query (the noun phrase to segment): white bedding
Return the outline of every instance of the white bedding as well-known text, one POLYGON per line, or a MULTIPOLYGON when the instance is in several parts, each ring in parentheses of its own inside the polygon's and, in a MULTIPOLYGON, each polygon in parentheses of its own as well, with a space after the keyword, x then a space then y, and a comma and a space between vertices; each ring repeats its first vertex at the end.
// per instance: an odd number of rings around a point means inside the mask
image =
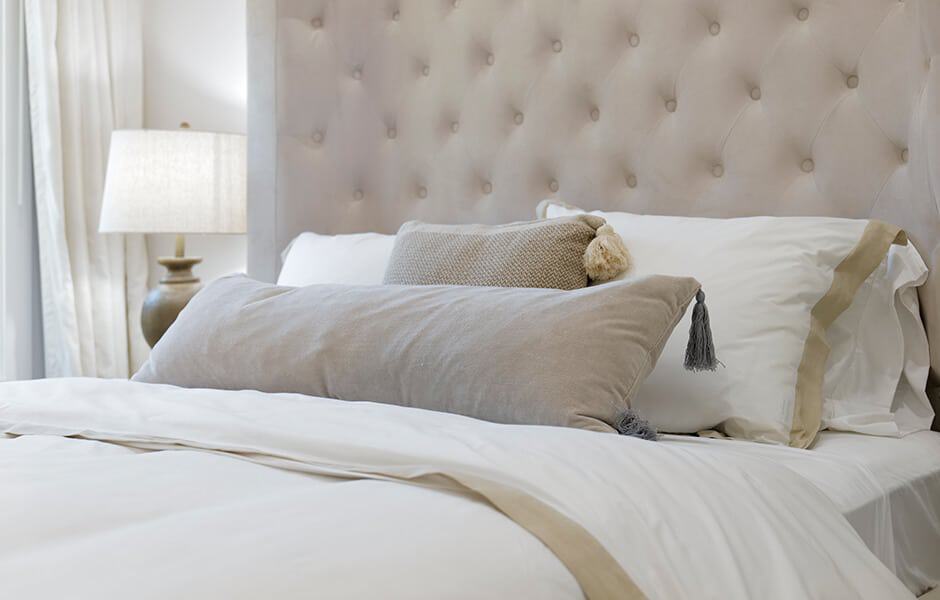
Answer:
POLYGON ((812 449, 808 451, 730 440, 715 440, 666 435, 665 443, 707 451, 758 456, 790 469, 814 484, 829 497, 876 555, 917 595, 940 584, 940 433, 931 431, 918 432, 902 438, 886 438, 850 433, 825 431, 819 435, 812 449))
POLYGON ((804 463, 791 465, 795 471, 811 480, 830 497, 869 546, 909 588, 919 594, 940 584, 940 432, 923 431, 898 439, 884 438, 837 432, 822 432, 814 447, 814 453, 831 457, 833 469, 817 470, 804 463))
POLYGON ((547 546, 474 494, 404 483, 395 479, 424 473, 471 474, 538 500, 582 525, 650 598, 911 598, 909 590, 874 556, 835 505, 815 485, 778 460, 733 449, 733 444, 659 443, 571 429, 497 425, 453 415, 367 403, 351 403, 292 395, 190 390, 120 381, 51 380, 0 385, 0 431, 25 435, 0 440, 0 580, 9 597, 253 598, 257 597, 580 598, 579 582, 547 546))

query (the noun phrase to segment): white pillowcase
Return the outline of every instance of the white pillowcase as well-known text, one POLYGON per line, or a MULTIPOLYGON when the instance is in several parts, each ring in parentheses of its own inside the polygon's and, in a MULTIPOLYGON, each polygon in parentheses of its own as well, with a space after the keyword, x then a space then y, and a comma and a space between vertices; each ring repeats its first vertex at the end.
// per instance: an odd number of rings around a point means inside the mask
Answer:
MULTIPOLYGON (((833 350, 821 374, 819 364, 806 363, 799 393, 797 383, 811 324, 811 310, 828 292, 836 268, 857 245, 869 221, 825 218, 770 218, 712 219, 636 215, 628 213, 595 211, 621 235, 632 256, 634 267, 625 277, 638 277, 655 273, 693 276, 703 284, 718 357, 725 364, 714 373, 689 373, 683 369, 684 335, 671 337, 655 368, 632 405, 660 430, 679 433, 716 429, 732 437, 799 446, 810 444, 818 426, 882 435, 900 435, 930 427, 933 415, 925 390, 929 366, 926 335, 919 315, 916 288, 926 278, 926 267, 912 245, 893 245, 879 266, 869 257, 874 272, 860 286, 851 303, 826 332, 833 350), (819 386, 813 391, 804 385, 815 366, 819 386)), ((543 203, 544 217, 556 217, 584 212, 558 204, 543 203)), ((689 314, 676 330, 682 332, 689 328, 689 314)))
POLYGON ((381 285, 395 241, 395 235, 368 233, 337 235, 323 235, 305 232, 296 237, 282 253, 283 265, 276 284, 283 286, 299 287, 316 284, 381 285))
POLYGON ((930 429, 934 414, 926 393, 926 384, 929 372, 929 350, 927 336, 920 312, 917 288, 927 280, 928 268, 912 243, 905 246, 893 245, 886 258, 860 288, 850 308, 830 327, 828 335, 832 350, 825 368, 823 428, 898 437, 917 431, 930 429))

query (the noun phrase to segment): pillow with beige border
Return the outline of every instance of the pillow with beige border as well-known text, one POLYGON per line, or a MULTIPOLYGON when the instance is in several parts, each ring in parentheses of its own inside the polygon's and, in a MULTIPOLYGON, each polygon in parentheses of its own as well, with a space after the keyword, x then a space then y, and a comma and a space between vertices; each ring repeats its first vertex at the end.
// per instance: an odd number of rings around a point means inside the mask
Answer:
POLYGON ((449 286, 369 286, 315 285, 297 288, 278 287, 235 275, 214 281, 194 297, 152 351, 149 360, 132 379, 194 388, 251 389, 266 392, 289 392, 354 401, 371 401, 454 413, 502 423, 562 426, 654 437, 628 408, 638 387, 653 368, 664 344, 701 287, 694 278, 656 276, 569 291, 529 288, 449 286))
POLYGON ((603 219, 592 215, 575 215, 551 219, 496 225, 442 225, 410 221, 399 229, 384 278, 385 284, 418 285, 455 285, 550 288, 568 290, 586 287, 590 281, 601 282, 612 279, 629 269, 629 255, 621 239, 603 219))
MULTIPOLYGON (((893 244, 907 244, 906 235, 897 227, 880 221, 813 217, 692 218, 594 211, 629 241, 634 264, 627 278, 653 273, 695 276, 707 290, 713 325, 714 348, 721 363, 715 372, 691 376, 682 367, 686 349, 673 338, 665 347, 657 370, 644 382, 632 404, 660 431, 678 433, 715 432, 732 437, 804 448, 811 445, 825 417, 824 379, 835 322, 850 306, 866 279, 881 265, 893 244)), ((548 201, 539 206, 540 214, 551 217, 583 215, 580 209, 548 201)), ((852 327, 857 327, 861 314, 855 315, 852 327)), ((681 329, 695 324, 683 323, 681 329)))

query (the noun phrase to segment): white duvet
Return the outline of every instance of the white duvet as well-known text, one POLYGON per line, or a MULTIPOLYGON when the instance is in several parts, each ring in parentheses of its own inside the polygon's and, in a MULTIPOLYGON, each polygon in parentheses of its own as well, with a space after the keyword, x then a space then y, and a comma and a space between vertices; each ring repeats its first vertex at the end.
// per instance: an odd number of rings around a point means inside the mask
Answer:
POLYGON ((649 598, 911 598, 911 594, 872 554, 829 499, 813 485, 784 466, 763 458, 571 429, 497 425, 453 415, 367 403, 351 403, 294 395, 183 389, 130 382, 76 379, 0 384, 0 484, 0 584, 4 598, 579 598, 588 578, 605 579, 613 569, 564 561, 538 538, 477 494, 447 483, 467 477, 552 509, 546 513, 577 524, 649 598), (416 476, 428 486, 402 481, 416 476))

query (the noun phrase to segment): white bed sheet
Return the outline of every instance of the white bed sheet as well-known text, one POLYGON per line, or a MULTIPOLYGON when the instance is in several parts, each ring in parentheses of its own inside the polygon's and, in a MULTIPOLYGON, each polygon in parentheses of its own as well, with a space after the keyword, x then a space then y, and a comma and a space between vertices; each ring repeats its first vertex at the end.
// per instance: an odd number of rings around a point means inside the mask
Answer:
POLYGON ((764 456, 782 464, 812 482, 833 501, 873 552, 917 595, 940 584, 940 432, 923 431, 900 438, 889 438, 842 432, 826 431, 820 434, 812 449, 807 451, 728 440, 711 440, 666 435, 667 443, 686 445, 709 445, 713 450, 764 456))
POLYGON ((878 553, 893 557, 893 562, 884 561, 914 592, 921 592, 940 584, 940 432, 923 431, 899 439, 867 436, 849 433, 824 432, 815 446, 816 451, 857 465, 855 472, 860 478, 865 470, 881 489, 875 492, 867 486, 849 481, 836 493, 826 489, 826 479, 817 480, 809 473, 804 474, 830 496, 870 547, 878 553), (871 524, 886 518, 891 539, 884 539, 871 524), (919 584, 920 590, 913 589, 919 584))

